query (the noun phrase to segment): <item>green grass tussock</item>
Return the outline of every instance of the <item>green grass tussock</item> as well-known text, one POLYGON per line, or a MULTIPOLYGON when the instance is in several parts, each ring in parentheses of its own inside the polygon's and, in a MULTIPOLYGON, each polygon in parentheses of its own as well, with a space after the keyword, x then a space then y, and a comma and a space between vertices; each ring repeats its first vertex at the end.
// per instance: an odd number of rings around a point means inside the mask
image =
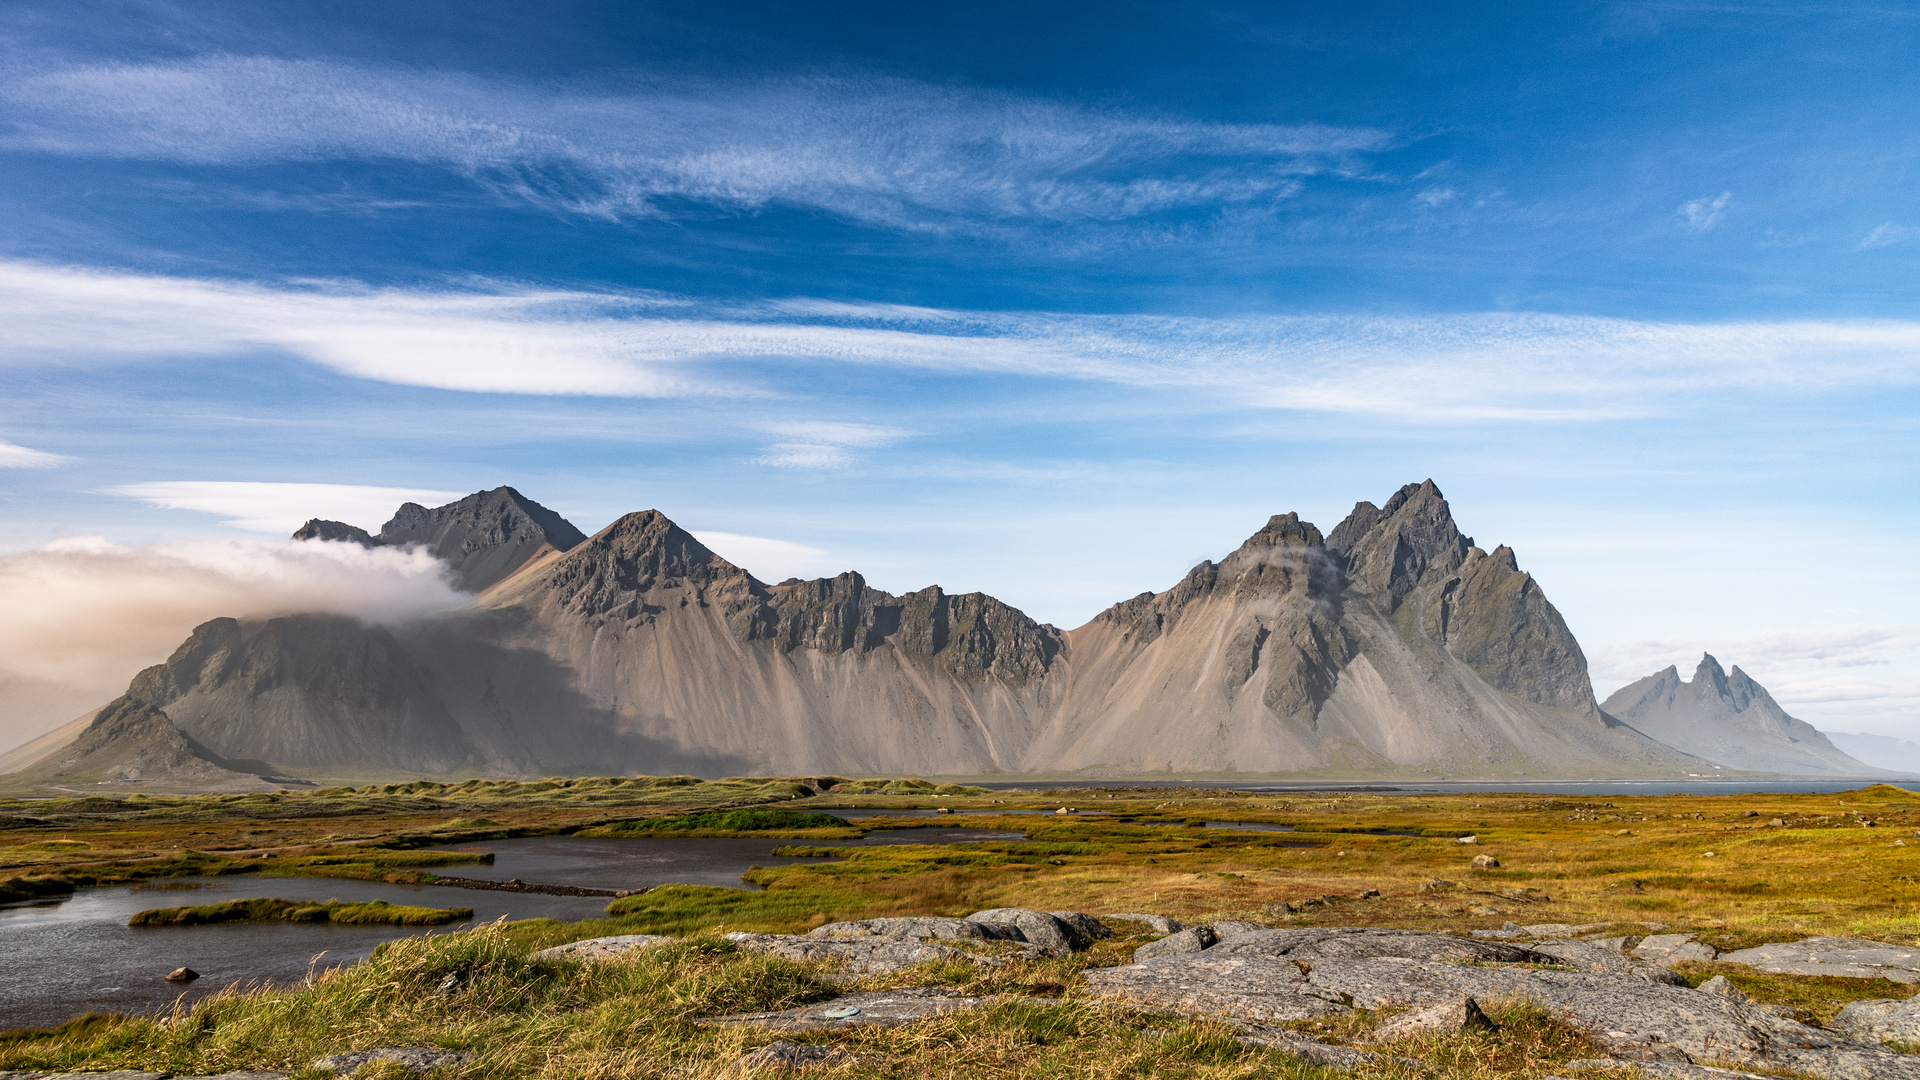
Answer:
POLYGON ((237 922, 289 921, 296 922, 328 922, 345 925, 364 925, 437 926, 471 919, 474 911, 469 908, 450 908, 442 909, 390 904, 382 900, 348 903, 332 900, 323 902, 293 901, 277 898, 252 898, 205 905, 151 909, 137 913, 129 921, 130 927, 175 927, 237 922))
POLYGON ((612 901, 605 910, 623 926, 618 932, 683 935, 722 931, 791 932, 829 921, 858 917, 875 902, 857 890, 818 886, 751 891, 713 886, 669 885, 612 901))
POLYGON ((822 812, 802 812, 778 809, 747 808, 733 810, 701 812, 667 817, 640 818, 617 822, 601 828, 582 831, 579 835, 616 837, 667 833, 688 834, 787 832, 828 829, 845 830, 851 826, 845 819, 822 812))
POLYGON ((75 891, 75 885, 64 877, 14 877, 0 880, 0 903, 10 903, 35 899, 48 896, 67 895, 75 891))

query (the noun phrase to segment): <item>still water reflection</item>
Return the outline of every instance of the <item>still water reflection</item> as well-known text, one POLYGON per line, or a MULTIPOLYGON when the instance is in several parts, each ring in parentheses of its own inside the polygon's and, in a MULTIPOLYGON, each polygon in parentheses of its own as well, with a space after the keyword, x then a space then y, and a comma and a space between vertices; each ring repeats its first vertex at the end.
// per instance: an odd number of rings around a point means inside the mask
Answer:
MULTIPOLYGON (((174 881, 200 888, 166 889, 115 887, 83 890, 68 898, 0 908, 0 952, 9 970, 0 983, 0 1030, 53 1025, 86 1011, 147 1012, 207 996, 229 985, 297 981, 316 963, 323 967, 362 960, 381 942, 422 932, 417 928, 273 923, 131 929, 126 921, 140 910, 267 896, 298 900, 385 900, 397 904, 474 908, 475 920, 545 918, 571 921, 601 916, 609 898, 560 896, 318 878, 249 876, 174 881), (164 981, 163 974, 182 965, 196 970, 203 978, 182 988, 164 981)), ((752 866, 774 867, 802 860, 771 855, 779 840, 695 838, 601 839, 534 837, 458 846, 495 852, 494 864, 447 868, 449 875, 620 890, 678 883, 746 888, 740 877, 752 866)), ((877 832, 838 844, 935 843, 1022 839, 1019 833, 978 829, 925 828, 877 832)))

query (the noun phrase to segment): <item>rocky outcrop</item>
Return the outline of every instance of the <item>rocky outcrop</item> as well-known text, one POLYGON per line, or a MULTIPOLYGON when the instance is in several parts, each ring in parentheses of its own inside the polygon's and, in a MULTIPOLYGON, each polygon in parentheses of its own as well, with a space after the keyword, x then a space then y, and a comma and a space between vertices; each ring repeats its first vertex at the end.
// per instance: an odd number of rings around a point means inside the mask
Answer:
MULTIPOLYGON (((927 1019, 969 1011, 1011 999, 1003 997, 967 996, 946 987, 906 987, 897 989, 847 994, 822 1002, 790 1009, 698 1018, 693 1023, 716 1027, 753 1026, 784 1034, 833 1032, 861 1028, 888 1028, 927 1019)), ((809 1062, 827 1060, 823 1054, 809 1062)))
POLYGON ((897 942, 955 941, 960 942, 1014 942, 1028 947, 1020 951, 1027 955, 1061 957, 1087 949, 1095 940, 1112 936, 1112 932, 1095 917, 1077 912, 1043 912, 1026 909, 1006 908, 979 911, 965 918, 931 917, 880 918, 827 924, 809 931, 806 937, 828 943, 849 943, 875 939, 897 942))
MULTIPOLYGON (((1202 952, 1162 957, 1117 968, 1091 969, 1084 974, 1093 995, 1177 1013, 1244 1023, 1272 1023, 1337 1016, 1353 1009, 1407 1009, 1374 1032, 1382 1040, 1416 1033, 1433 1025, 1458 1029, 1474 1022, 1478 1001, 1528 1001, 1583 1031, 1614 1058, 1692 1066, 1696 1062, 1730 1062, 1770 1070, 1793 1070, 1838 1080, 1920 1079, 1920 1061, 1874 1044, 1801 1024, 1733 995, 1689 989, 1683 979, 1649 980, 1642 973, 1532 966, 1569 960, 1604 967, 1615 963, 1566 948, 1586 943, 1550 942, 1564 958, 1548 955, 1553 950, 1462 939, 1432 933, 1366 928, 1307 928, 1242 934, 1202 952)), ((1852 1022, 1862 1031, 1895 1030, 1888 1009, 1861 1007, 1852 1022)))
POLYGON ((887 974, 934 962, 978 963, 992 961, 983 955, 929 942, 892 937, 874 937, 850 939, 822 939, 805 936, 735 932, 725 936, 739 947, 799 962, 820 963, 850 974, 887 974))
POLYGON ((1920 1044, 1920 1002, 1913 999, 1868 999, 1848 1003, 1829 1025, 1834 1030, 1857 1037, 1884 1043, 1920 1044))
POLYGON ((550 962, 561 961, 594 962, 615 959, 630 959, 649 949, 675 944, 677 939, 664 935, 635 934, 609 936, 580 940, 539 950, 529 955, 529 960, 550 962))
POLYGON ((1814 727, 1787 714, 1761 685, 1736 666, 1729 674, 1711 654, 1704 654, 1691 680, 1683 681, 1672 666, 1615 691, 1602 706, 1607 713, 1655 739, 1719 765, 1751 771, 1807 775, 1868 777, 1888 774, 1847 755, 1814 727))
POLYGON ((1880 978, 1907 984, 1920 982, 1920 948, 1866 940, 1816 936, 1790 942, 1777 942, 1722 954, 1717 958, 1725 962, 1750 965, 1759 971, 1782 974, 1855 978, 1880 978))

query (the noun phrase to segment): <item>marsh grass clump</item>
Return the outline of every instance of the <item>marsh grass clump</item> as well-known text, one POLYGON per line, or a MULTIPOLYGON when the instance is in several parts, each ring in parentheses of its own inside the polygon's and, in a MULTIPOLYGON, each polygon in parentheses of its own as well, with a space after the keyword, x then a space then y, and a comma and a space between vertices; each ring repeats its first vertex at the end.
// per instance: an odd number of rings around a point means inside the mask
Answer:
POLYGON ((630 819, 596 829, 583 831, 580 835, 615 836, 670 834, 724 834, 780 831, 785 832, 829 829, 840 830, 850 829, 850 824, 845 819, 822 812, 801 812, 779 809, 748 808, 723 811, 713 811, 665 817, 630 819))
POLYGON ((819 915, 828 916, 820 922, 856 916, 872 905, 872 900, 853 891, 825 887, 769 889, 757 892, 713 886, 669 885, 612 901, 606 913, 622 927, 620 933, 654 933, 684 935, 735 929, 787 931, 803 929, 819 915))
POLYGON ((381 900, 347 903, 332 899, 324 902, 293 901, 277 898, 252 898, 205 905, 152 909, 137 913, 128 921, 130 927, 178 927, 224 923, 281 921, 351 925, 437 926, 471 919, 474 911, 469 908, 441 909, 391 904, 381 900))

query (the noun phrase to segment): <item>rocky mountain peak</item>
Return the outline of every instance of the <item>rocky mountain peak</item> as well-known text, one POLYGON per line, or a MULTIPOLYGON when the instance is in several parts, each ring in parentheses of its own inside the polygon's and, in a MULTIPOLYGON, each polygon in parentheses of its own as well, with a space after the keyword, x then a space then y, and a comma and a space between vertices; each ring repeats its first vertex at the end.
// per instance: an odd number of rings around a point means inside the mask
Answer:
POLYGON ((1697 695, 1729 698, 1727 673, 1718 660, 1709 653, 1704 653, 1689 685, 1697 695))
POLYGON ((1430 569, 1449 574, 1465 562, 1473 541, 1459 532, 1444 496, 1431 480, 1404 486, 1381 509, 1363 501, 1334 531, 1325 546, 1345 559, 1347 574, 1356 587, 1383 600, 1388 611, 1396 609, 1430 569))
POLYGON ((315 518, 309 520, 292 534, 291 539, 298 541, 315 540, 356 543, 363 547, 376 547, 379 542, 363 529, 343 522, 315 518))
POLYGON ((583 533, 562 517, 507 486, 473 494, 453 503, 430 509, 415 503, 404 503, 378 534, 377 543, 386 546, 422 546, 453 567, 456 584, 465 591, 478 592, 506 578, 544 552, 567 552, 587 539, 583 533))
POLYGON ((1250 537, 1242 546, 1242 550, 1253 547, 1317 547, 1325 543, 1320 530, 1310 522, 1303 522, 1296 512, 1272 516, 1265 526, 1250 537))
POLYGON ((1704 653, 1690 681, 1682 682, 1674 665, 1617 690, 1602 704, 1603 711, 1670 745, 1724 765, 1760 771, 1860 776, 1876 771, 1847 756, 1811 725, 1788 714, 1762 686, 1736 665, 1729 673, 1713 655, 1704 653))
POLYGON ((747 572, 718 555, 656 509, 626 514, 570 551, 547 572, 538 587, 569 613, 595 621, 651 619, 668 605, 719 603, 731 619, 746 618, 766 599, 766 589, 747 572))

